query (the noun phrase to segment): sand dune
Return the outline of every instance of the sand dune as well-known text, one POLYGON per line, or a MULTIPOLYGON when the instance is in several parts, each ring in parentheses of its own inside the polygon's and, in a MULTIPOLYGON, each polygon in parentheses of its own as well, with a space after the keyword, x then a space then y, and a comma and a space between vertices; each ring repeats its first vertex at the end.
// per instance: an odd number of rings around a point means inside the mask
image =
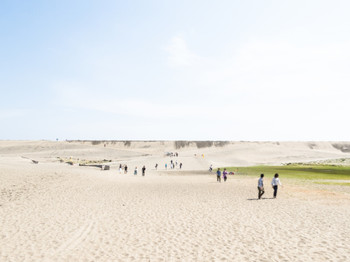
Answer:
POLYGON ((350 230, 349 226, 350 208, 350 197, 348 193, 315 189, 308 186, 285 183, 284 188, 280 189, 278 199, 271 199, 272 189, 267 185, 265 199, 257 201, 256 179, 232 175, 226 183, 217 183, 214 177, 205 172, 211 163, 217 166, 293 162, 345 157, 349 157, 346 146, 335 148, 332 142, 232 142, 222 145, 198 148, 195 142, 180 148, 173 142, 133 142, 126 146, 124 142, 94 144, 86 142, 9 141, 1 141, 0 149, 0 261, 347 261, 350 256, 350 230), (108 171, 60 163, 57 157, 87 159, 110 159, 112 169, 108 171), (128 164, 131 169, 135 166, 147 165, 146 177, 120 174, 117 169, 119 163, 128 164), (170 163, 170 157, 163 156, 165 152, 179 152, 180 156, 172 159, 184 162, 184 170, 164 171, 163 163, 170 163), (153 170, 154 163, 159 163, 160 171, 153 170), (32 164, 31 159, 39 160, 39 164, 32 164))
POLYGON ((204 170, 208 168, 210 164, 217 166, 242 166, 262 164, 278 164, 292 162, 300 162, 348 157, 350 156, 350 143, 344 142, 214 142, 154 141, 107 141, 103 142, 91 141, 54 142, 50 141, 0 141, 0 156, 19 156, 51 162, 58 159, 56 157, 67 157, 91 159, 110 159, 117 162, 122 162, 134 164, 148 164, 152 166, 156 163, 163 164, 170 159, 163 156, 167 152, 178 152, 181 157, 177 159, 187 164, 183 166, 189 170, 204 170))

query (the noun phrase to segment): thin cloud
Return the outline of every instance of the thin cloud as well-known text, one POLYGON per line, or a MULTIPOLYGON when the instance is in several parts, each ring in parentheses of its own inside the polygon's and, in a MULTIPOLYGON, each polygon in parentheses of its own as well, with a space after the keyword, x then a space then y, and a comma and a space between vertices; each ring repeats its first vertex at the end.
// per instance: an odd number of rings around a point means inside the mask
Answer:
POLYGON ((195 100, 192 104, 190 104, 171 102, 162 103, 140 98, 134 97, 123 98, 110 96, 108 97, 92 90, 89 91, 87 88, 80 87, 75 83, 74 87, 69 84, 57 85, 55 89, 57 99, 56 104, 63 107, 70 108, 92 110, 97 112, 115 114, 125 116, 132 116, 147 119, 163 119, 167 118, 176 119, 184 119, 195 118, 198 120, 203 120, 209 118, 221 118, 223 119, 229 117, 232 111, 238 110, 230 104, 224 104, 218 107, 214 104, 201 103, 195 100))
POLYGON ((183 66, 190 66, 194 65, 198 63, 200 59, 200 57, 191 51, 188 46, 187 43, 183 37, 179 36, 175 36, 173 37, 172 37, 169 44, 165 49, 165 50, 168 54, 168 64, 171 66, 176 66, 174 67, 183 66))
POLYGON ((0 119, 12 118, 21 117, 26 115, 26 111, 22 109, 4 109, 0 110, 0 119))
MULTIPOLYGON (((185 72, 176 72, 178 79, 184 79, 183 84, 189 88, 207 92, 211 98, 220 97, 230 98, 235 97, 247 98, 246 93, 251 97, 255 95, 278 98, 283 97, 312 97, 316 94, 326 97, 331 93, 348 93, 348 87, 350 83, 350 78, 348 74, 350 67, 349 61, 350 57, 350 51, 347 47, 349 43, 341 43, 312 46, 299 46, 293 43, 278 39, 274 39, 269 41, 259 40, 252 41, 230 51, 233 55, 222 58, 215 57, 205 58, 197 55, 195 60, 201 63, 191 63, 191 67, 187 68, 185 72)), ((177 55, 179 61, 187 61, 191 59, 184 59, 185 55, 177 55)), ((175 64, 176 59, 170 56, 170 60, 175 64)), ((179 42, 186 43, 184 39, 180 38, 179 42)), ((173 52, 179 54, 188 53, 187 52, 173 52)), ((187 64, 183 62, 176 65, 187 64)))

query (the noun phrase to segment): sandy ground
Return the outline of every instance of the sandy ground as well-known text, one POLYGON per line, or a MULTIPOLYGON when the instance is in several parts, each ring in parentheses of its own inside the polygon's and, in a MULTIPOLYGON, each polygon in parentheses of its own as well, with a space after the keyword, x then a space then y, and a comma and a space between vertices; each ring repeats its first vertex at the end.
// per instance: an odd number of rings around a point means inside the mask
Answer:
POLYGON ((250 159, 251 164, 261 161, 260 151, 271 152, 262 156, 270 163, 282 158, 290 160, 335 158, 340 156, 349 157, 347 153, 323 145, 317 152, 300 145, 294 150, 290 145, 289 154, 280 149, 280 154, 269 149, 270 145, 237 145, 220 148, 181 148, 178 161, 184 162, 184 170, 165 171, 162 165, 159 171, 153 169, 154 163, 170 162, 170 158, 164 156, 164 151, 175 148, 151 147, 125 148, 117 145, 113 148, 74 143, 30 142, 21 141, 11 142, 0 142, 0 261, 350 261, 350 193, 316 188, 309 185, 292 184, 280 177, 285 186, 279 190, 277 199, 272 199, 272 189, 268 186, 271 181, 265 181, 266 192, 263 200, 257 200, 257 178, 230 176, 227 182, 217 183, 214 175, 209 175, 205 170, 211 162, 231 165, 242 163, 240 159, 250 159), (96 159, 113 159, 111 171, 104 171, 94 168, 59 163, 56 157, 69 157, 96 159), (118 173, 118 163, 127 163, 130 167, 147 165, 146 177, 118 173), (238 152, 234 147, 249 148, 238 152), (37 159, 40 164, 33 164, 30 159, 37 159), (220 160, 220 154, 225 155, 224 160, 220 160), (230 150, 235 151, 227 156, 230 150))

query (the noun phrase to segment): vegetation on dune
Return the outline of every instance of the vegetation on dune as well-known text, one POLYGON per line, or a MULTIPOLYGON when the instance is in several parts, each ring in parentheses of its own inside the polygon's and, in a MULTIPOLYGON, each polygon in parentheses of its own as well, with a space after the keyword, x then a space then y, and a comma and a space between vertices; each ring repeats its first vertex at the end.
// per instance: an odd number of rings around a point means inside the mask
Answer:
POLYGON ((106 159, 96 160, 90 160, 75 158, 69 157, 71 158, 65 158, 57 157, 58 161, 62 163, 66 163, 71 165, 76 164, 82 165, 99 164, 109 163, 113 161, 111 160, 106 159))
POLYGON ((263 166, 241 167, 231 167, 225 168, 229 171, 232 171, 238 174, 258 177, 261 173, 265 174, 265 177, 269 177, 272 178, 275 173, 279 174, 281 178, 303 179, 306 180, 350 180, 350 166, 319 165, 290 165, 286 166, 263 166))
POLYGON ((188 147, 192 145, 194 145, 198 148, 203 148, 216 146, 214 147, 222 147, 229 144, 231 142, 227 141, 174 141, 174 145, 176 149, 178 149, 188 147))
POLYGON ((350 152, 350 143, 336 143, 332 144, 333 147, 345 153, 350 152))

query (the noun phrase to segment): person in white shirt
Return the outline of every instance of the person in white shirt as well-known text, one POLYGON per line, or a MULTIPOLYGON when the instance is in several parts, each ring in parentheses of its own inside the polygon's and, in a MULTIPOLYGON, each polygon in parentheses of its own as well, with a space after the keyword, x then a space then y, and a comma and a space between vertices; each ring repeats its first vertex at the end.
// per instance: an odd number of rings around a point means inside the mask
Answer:
POLYGON ((271 184, 274 190, 273 196, 275 199, 277 195, 278 185, 281 185, 282 187, 282 184, 279 179, 279 175, 277 173, 274 175, 274 179, 273 177, 271 184))
POLYGON ((264 194, 265 190, 264 192, 264 187, 263 182, 264 174, 262 174, 261 173, 260 178, 258 181, 258 199, 261 199, 261 196, 264 194))

